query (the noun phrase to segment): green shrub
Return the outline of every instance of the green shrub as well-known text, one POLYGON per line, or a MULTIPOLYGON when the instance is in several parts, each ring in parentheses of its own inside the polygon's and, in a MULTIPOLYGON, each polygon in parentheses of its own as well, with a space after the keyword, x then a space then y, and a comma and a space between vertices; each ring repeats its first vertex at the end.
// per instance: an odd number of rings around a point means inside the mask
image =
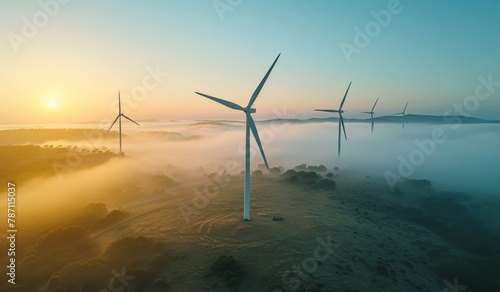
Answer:
POLYGON ((234 287, 238 285, 241 277, 245 275, 245 273, 240 263, 236 261, 233 256, 228 256, 222 255, 218 257, 210 268, 209 276, 211 275, 215 275, 222 279, 231 286, 234 287))
POLYGON ((294 170, 290 169, 288 170, 284 173, 283 174, 282 176, 286 178, 289 177, 294 176, 298 173, 294 170))
POLYGON ((58 282, 57 277, 60 278, 59 282, 61 287, 70 291, 79 291, 80 288, 84 291, 99 291, 104 288, 106 288, 108 283, 113 276, 111 267, 103 261, 98 259, 92 259, 88 260, 84 260, 72 263, 66 266, 59 272, 53 276, 49 282, 49 285, 54 285, 58 282))
POLYGON ((263 172, 260 170, 256 170, 251 174, 254 176, 262 176, 263 172))
POLYGON ((160 270, 164 269, 168 262, 168 253, 166 252, 165 252, 156 255, 151 259, 150 264, 155 270, 160 270))
POLYGON ((275 174, 276 175, 281 173, 281 169, 277 167, 273 167, 270 169, 270 173, 273 174, 275 174))
POLYGON ((294 168, 296 171, 303 171, 307 170, 307 166, 306 164, 302 164, 297 166, 294 168))
POLYGON ((135 262, 143 260, 149 256, 162 251, 164 248, 163 244, 155 242, 153 239, 142 236, 136 237, 124 237, 113 242, 104 250, 103 257, 110 262, 110 264, 117 266, 129 266, 137 263, 135 262))
POLYGON ((318 188, 321 189, 328 190, 332 190, 336 188, 336 182, 334 180, 326 179, 322 179, 317 185, 318 188))
POLYGON ((307 170, 311 171, 322 172, 326 172, 327 170, 326 166, 322 165, 318 165, 320 166, 309 166, 308 165, 307 170))

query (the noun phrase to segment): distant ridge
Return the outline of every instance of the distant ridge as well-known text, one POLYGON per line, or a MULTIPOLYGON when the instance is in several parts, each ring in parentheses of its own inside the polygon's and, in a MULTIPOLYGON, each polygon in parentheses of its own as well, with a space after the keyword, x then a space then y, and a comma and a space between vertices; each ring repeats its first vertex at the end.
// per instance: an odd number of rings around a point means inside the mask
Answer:
MULTIPOLYGON (((494 124, 500 123, 500 120, 487 120, 474 117, 460 116, 462 115, 444 116, 422 115, 407 114, 405 119, 409 122, 420 123, 439 123, 446 124, 455 123, 459 120, 461 123, 474 124, 495 123, 494 124)), ((401 122, 401 117, 393 116, 383 116, 375 119, 381 122, 401 122)))
MULTIPOLYGON (((437 124, 453 124, 459 121, 463 124, 500 124, 500 120, 488 120, 472 117, 462 116, 460 115, 448 116, 418 115, 412 114, 408 114, 406 117, 406 121, 410 123, 437 124)), ((298 119, 272 119, 260 121, 260 123, 270 123, 279 122, 294 123, 298 124, 303 123, 316 123, 335 122, 339 119, 335 117, 330 117, 328 118, 320 118, 298 119)), ((382 116, 380 117, 375 117, 374 120, 381 123, 402 123, 402 117, 398 116, 382 116)), ((356 123, 371 123, 371 118, 364 119, 344 118, 344 121, 356 123)))

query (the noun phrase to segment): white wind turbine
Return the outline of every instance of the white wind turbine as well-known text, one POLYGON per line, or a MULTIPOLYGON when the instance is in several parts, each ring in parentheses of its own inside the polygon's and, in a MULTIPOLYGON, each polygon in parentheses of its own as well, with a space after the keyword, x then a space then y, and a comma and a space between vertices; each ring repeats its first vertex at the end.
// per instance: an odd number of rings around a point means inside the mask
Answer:
POLYGON ((120 150, 120 154, 123 154, 122 149, 122 124, 121 117, 123 117, 136 124, 139 126, 140 126, 139 124, 128 117, 121 112, 121 104, 120 91, 118 92, 119 106, 119 112, 116 118, 108 130, 108 132, 109 132, 118 119, 119 123, 119 136, 120 150))
POLYGON ((344 120, 342 115, 345 111, 342 109, 346 99, 347 95, 352 83, 352 81, 351 80, 348 87, 340 105, 340 107, 338 110, 328 109, 315 109, 315 111, 320 111, 324 112, 337 113, 339 114, 339 120, 338 141, 338 158, 340 158, 341 150, 341 130, 343 129, 344 134, 346 141, 347 139, 346 131, 345 129, 344 120))
POLYGON ((364 113, 370 114, 371 118, 371 132, 373 135, 374 125, 374 110, 376 106, 379 99, 379 97, 378 97, 375 103, 370 112, 361 112, 364 113))
POLYGON ((256 141, 266 166, 269 171, 268 163, 263 150, 256 126, 251 114, 256 112, 256 109, 252 108, 252 106, 263 87, 281 54, 279 54, 266 74, 252 95, 246 108, 232 102, 228 101, 201 93, 195 92, 197 94, 205 97, 228 107, 232 109, 244 112, 246 116, 246 137, 245 166, 244 189, 244 209, 243 220, 247 221, 251 221, 250 212, 250 131, 251 131, 256 141))
POLYGON ((406 121, 406 114, 405 114, 407 107, 409 103, 409 101, 408 101, 405 106, 402 112, 393 114, 396 115, 402 115, 403 123, 403 129, 404 129, 406 121))

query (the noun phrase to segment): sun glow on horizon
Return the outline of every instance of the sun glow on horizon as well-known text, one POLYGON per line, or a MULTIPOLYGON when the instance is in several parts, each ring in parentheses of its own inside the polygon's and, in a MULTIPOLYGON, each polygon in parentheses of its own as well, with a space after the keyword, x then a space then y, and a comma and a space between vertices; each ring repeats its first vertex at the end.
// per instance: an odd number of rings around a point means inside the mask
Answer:
POLYGON ((49 98, 47 102, 48 107, 52 109, 56 108, 58 105, 58 103, 56 99, 54 98, 49 98))

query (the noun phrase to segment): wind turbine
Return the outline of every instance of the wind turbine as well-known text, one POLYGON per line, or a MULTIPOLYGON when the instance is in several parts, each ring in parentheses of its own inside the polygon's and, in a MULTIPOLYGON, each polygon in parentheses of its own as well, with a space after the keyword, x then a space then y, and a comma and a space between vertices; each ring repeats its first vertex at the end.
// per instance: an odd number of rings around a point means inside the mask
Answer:
POLYGON ((374 125, 374 110, 379 99, 379 97, 378 97, 375 103, 370 112, 361 112, 364 113, 370 114, 371 118, 371 132, 373 135, 374 125))
POLYGON ((406 119, 406 114, 405 114, 407 107, 409 103, 409 101, 408 101, 405 106, 402 112, 393 114, 396 115, 402 115, 403 121, 403 130, 406 122, 407 124, 406 119))
POLYGON ((118 119, 119 123, 119 134, 120 150, 120 154, 123 154, 122 149, 122 124, 121 117, 123 117, 134 123, 139 126, 140 126, 139 124, 128 117, 121 112, 121 104, 120 91, 118 91, 119 107, 119 113, 118 115, 108 130, 108 132, 109 132, 118 119))
POLYGON ((256 112, 256 109, 252 108, 252 106, 263 87, 281 54, 279 54, 251 97, 247 106, 243 107, 235 103, 201 93, 195 92, 197 94, 212 100, 232 109, 244 112, 246 116, 246 137, 245 166, 244 189, 244 208, 243 221, 251 221, 250 212, 250 131, 251 131, 259 148, 267 169, 269 170, 268 162, 265 156, 255 123, 251 115, 251 114, 256 112))
POLYGON ((328 109, 315 109, 315 111, 320 111, 324 112, 337 113, 339 114, 339 120, 338 141, 338 157, 340 160, 341 148, 341 131, 343 128, 344 135, 347 141, 347 137, 343 118, 342 113, 346 112, 342 109, 347 96, 347 95, 352 83, 352 81, 351 80, 340 105, 340 107, 338 110, 328 109))

